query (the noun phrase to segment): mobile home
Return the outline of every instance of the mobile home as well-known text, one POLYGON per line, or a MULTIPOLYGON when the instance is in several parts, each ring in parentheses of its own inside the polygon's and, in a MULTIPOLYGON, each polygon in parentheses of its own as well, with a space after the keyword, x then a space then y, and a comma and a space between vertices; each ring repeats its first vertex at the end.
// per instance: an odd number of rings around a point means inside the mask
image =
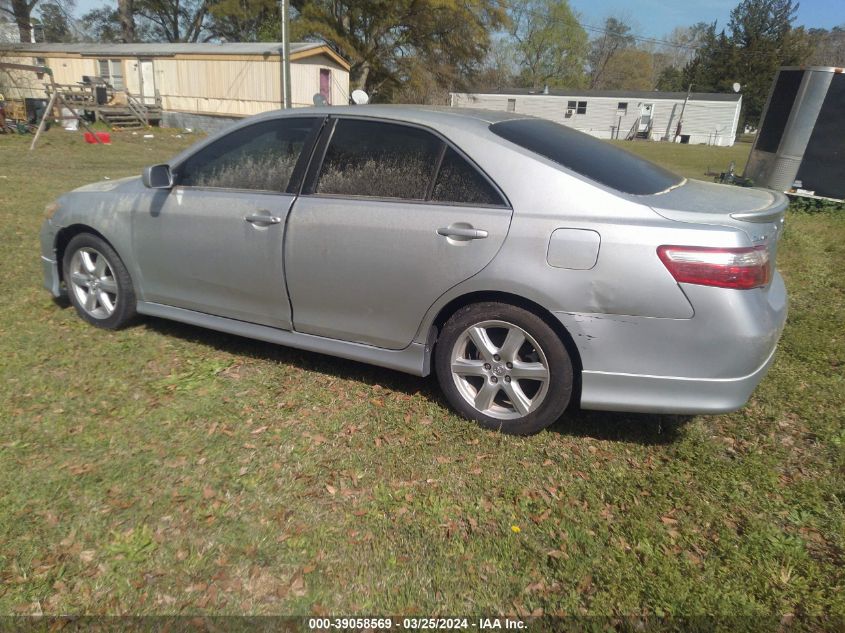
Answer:
POLYGON ((517 112, 548 119, 604 139, 640 138, 722 146, 730 146, 734 144, 742 103, 742 94, 686 93, 643 91, 546 90, 541 92, 513 89, 501 91, 476 93, 450 93, 452 107, 464 107, 517 112))
MULTIPOLYGON (((162 113, 162 124, 214 130, 235 119, 281 107, 281 43, 171 44, 165 43, 111 44, 78 43, 74 44, 0 44, 0 60, 14 63, 46 66, 50 68, 57 84, 75 85, 93 77, 106 82, 116 91, 124 91, 144 104, 158 103, 162 113)), ((311 106, 317 93, 330 104, 347 104, 349 96, 349 63, 328 46, 321 43, 291 43, 291 100, 294 107, 311 106)), ((8 99, 20 99, 45 96, 43 82, 32 73, 0 72, 0 82, 8 99)))

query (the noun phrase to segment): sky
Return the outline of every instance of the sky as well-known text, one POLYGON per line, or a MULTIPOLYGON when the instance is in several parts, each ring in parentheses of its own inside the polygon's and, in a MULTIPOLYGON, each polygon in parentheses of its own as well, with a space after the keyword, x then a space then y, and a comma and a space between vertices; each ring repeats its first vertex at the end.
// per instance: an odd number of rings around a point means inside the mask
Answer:
MULTIPOLYGON (((687 26, 703 21, 709 23, 716 20, 719 29, 727 24, 731 10, 738 4, 740 0, 711 0, 704 2, 672 0, 570 0, 570 6, 581 15, 582 22, 599 27, 607 16, 624 17, 626 22, 632 25, 635 34, 653 38, 662 38, 670 33, 677 26, 687 26)), ((841 0, 800 0, 796 25, 829 28, 845 23, 845 2, 841 0)), ((108 3, 103 0, 77 0, 75 14, 78 16, 93 8, 98 8, 108 3)), ((111 4, 116 5, 116 0, 112 0, 111 4)))
MULTIPOLYGON (((717 20, 717 30, 727 26, 731 10, 739 4, 739 0, 710 0, 706 2, 691 2, 680 0, 638 0, 626 2, 622 0, 570 0, 570 6, 581 15, 581 21, 592 26, 600 26, 607 16, 624 16, 637 35, 655 38, 662 38, 670 33, 676 26, 687 26, 700 22, 712 23, 717 20)), ((829 28, 839 25, 845 24, 845 2, 841 0, 801 0, 795 25, 829 28)))

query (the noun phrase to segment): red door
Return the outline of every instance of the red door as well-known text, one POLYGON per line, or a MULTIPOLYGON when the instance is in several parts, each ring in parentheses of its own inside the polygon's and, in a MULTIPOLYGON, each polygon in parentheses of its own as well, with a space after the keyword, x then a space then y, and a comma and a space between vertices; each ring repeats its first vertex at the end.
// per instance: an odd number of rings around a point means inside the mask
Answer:
POLYGON ((330 73, 330 69, 320 69, 320 93, 325 99, 327 104, 331 105, 330 73))

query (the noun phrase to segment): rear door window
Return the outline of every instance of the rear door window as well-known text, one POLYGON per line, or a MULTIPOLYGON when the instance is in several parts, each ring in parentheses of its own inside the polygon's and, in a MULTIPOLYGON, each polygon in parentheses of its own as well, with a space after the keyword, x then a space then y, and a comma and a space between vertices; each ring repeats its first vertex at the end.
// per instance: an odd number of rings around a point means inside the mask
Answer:
POLYGON ((439 202, 474 205, 486 205, 505 206, 501 196, 485 177, 480 173, 452 148, 448 147, 445 152, 433 191, 432 200, 439 202))
POLYGON ((314 190, 318 194, 371 197, 435 202, 447 204, 504 205, 502 197, 493 185, 475 167, 437 135, 417 127, 395 123, 349 119, 339 119, 326 151, 314 190))
POLYGON ((316 193, 346 196, 362 196, 416 200, 426 200, 433 179, 442 142, 435 136, 421 129, 397 124, 341 118, 337 123, 326 153, 316 186, 316 193))

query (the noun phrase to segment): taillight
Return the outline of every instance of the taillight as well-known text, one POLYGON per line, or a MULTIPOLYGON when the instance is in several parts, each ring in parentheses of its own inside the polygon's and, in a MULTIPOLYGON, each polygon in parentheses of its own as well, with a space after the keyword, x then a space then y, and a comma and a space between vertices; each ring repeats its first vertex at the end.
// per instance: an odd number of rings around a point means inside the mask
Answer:
POLYGON ((657 254, 677 282, 737 289, 750 289, 767 285, 771 278, 771 270, 768 249, 764 246, 741 248, 718 248, 664 245, 657 248, 657 254))

